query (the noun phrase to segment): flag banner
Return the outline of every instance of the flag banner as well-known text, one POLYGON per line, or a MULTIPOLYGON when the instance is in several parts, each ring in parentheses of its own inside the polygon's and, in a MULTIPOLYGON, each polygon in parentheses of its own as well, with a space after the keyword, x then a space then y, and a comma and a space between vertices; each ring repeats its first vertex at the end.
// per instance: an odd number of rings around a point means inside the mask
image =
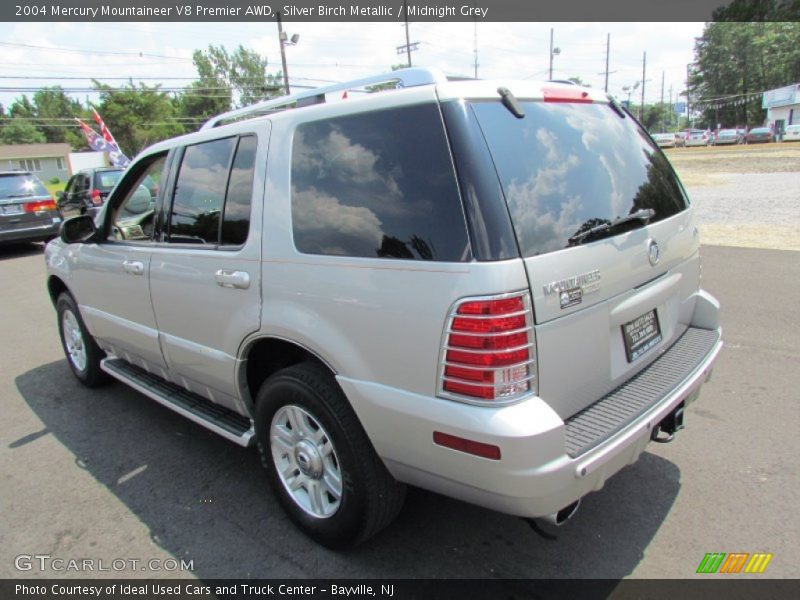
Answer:
POLYGON ((130 159, 121 151, 116 141, 95 109, 92 108, 95 121, 100 125, 102 136, 97 134, 95 131, 79 119, 76 119, 80 125, 90 147, 96 151, 103 151, 108 153, 111 165, 117 167, 125 167, 130 163, 130 159))

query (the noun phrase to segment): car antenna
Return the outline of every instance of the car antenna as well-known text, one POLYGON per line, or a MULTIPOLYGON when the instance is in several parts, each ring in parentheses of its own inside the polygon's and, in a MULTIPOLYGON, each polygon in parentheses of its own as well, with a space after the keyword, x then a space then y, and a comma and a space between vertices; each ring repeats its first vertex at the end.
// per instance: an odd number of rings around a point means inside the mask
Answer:
POLYGON ((514 95, 507 87, 498 87, 497 91, 501 98, 503 104, 516 118, 521 119, 525 117, 525 113, 514 95))

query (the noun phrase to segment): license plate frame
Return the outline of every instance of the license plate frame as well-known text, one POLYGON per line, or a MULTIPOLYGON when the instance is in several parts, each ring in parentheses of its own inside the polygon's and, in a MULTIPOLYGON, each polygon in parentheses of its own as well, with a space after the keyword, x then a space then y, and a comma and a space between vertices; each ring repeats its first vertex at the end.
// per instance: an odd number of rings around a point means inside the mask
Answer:
POLYGON ((645 354, 660 343, 663 339, 657 312, 655 308, 624 324, 621 327, 627 360, 630 364, 645 354))

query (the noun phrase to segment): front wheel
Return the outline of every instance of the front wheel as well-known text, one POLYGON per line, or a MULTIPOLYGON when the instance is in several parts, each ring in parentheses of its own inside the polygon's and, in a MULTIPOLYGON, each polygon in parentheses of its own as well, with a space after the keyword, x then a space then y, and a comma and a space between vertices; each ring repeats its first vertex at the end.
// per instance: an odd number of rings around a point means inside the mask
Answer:
POLYGON ((262 385, 257 397, 255 425, 259 451, 273 489, 292 521, 308 536, 327 547, 338 548, 353 546, 372 536, 389 524, 401 509, 405 495, 405 487, 394 480, 376 453, 353 410, 330 372, 317 364, 303 363, 278 371, 262 385))
POLYGON ((59 331, 62 344, 69 366, 76 378, 84 385, 88 387, 96 387, 108 382, 110 378, 100 367, 100 361, 106 356, 86 328, 74 299, 69 293, 62 293, 58 298, 56 306, 57 310, 59 331))

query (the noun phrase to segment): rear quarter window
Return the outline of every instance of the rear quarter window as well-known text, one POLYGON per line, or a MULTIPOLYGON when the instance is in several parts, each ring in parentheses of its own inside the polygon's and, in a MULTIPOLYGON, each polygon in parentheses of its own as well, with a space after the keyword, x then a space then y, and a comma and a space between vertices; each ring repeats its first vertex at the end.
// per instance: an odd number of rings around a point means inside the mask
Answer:
POLYGON ((302 253, 344 256, 446 261, 464 261, 470 258, 469 242, 453 166, 438 105, 427 104, 372 112, 300 124, 295 132, 292 152, 291 189, 293 235, 296 248, 302 253))

